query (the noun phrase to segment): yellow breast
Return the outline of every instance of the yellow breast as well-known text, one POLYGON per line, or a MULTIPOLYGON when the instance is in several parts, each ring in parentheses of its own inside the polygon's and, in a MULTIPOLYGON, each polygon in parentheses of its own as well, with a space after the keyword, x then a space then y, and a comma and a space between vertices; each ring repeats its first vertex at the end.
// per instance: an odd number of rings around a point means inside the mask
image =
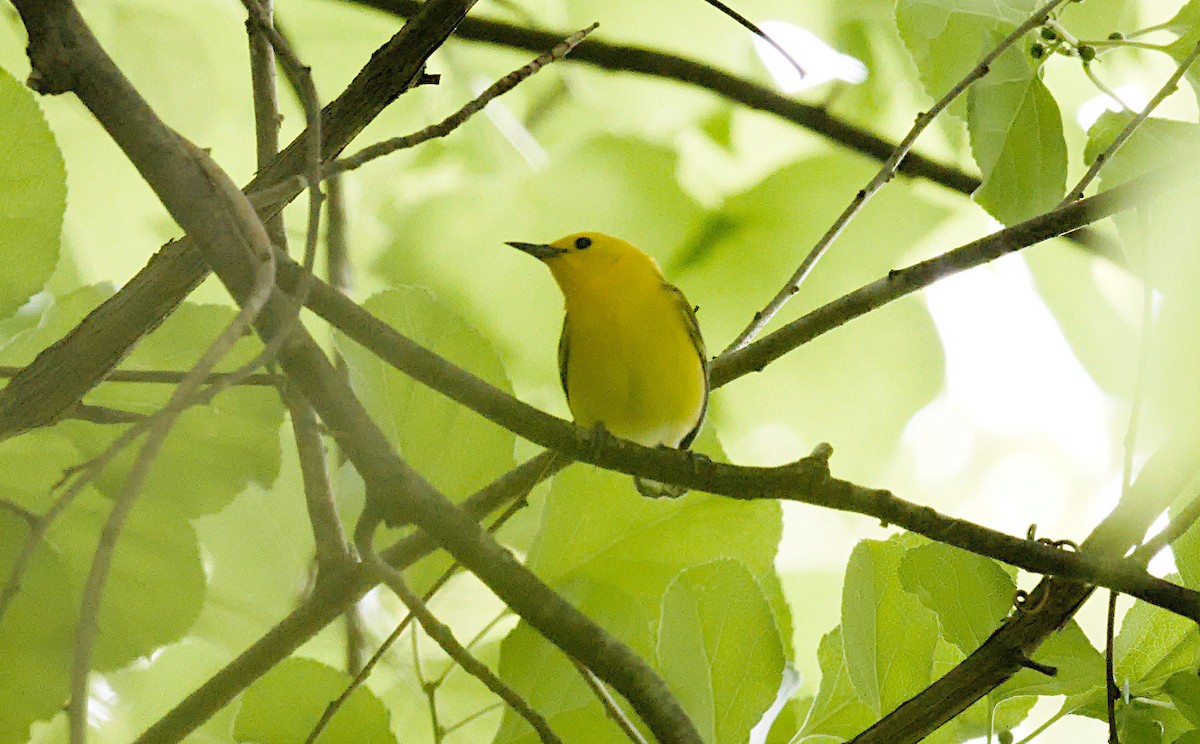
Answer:
POLYGON ((576 422, 587 427, 601 422, 612 434, 649 446, 679 446, 699 424, 705 406, 706 380, 702 349, 698 349, 689 328, 689 320, 676 298, 683 298, 672 286, 663 284, 638 292, 622 292, 594 302, 568 301, 564 329, 565 363, 565 384, 569 405, 576 422))

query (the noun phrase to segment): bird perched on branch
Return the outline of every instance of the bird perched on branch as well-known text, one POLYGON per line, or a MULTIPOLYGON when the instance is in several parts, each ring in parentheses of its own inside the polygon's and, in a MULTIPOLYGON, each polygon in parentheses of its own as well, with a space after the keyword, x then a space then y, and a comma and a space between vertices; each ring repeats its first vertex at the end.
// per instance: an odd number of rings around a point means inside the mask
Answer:
MULTIPOLYGON (((539 259, 549 268, 565 298, 565 315, 558 355, 561 382, 575 422, 582 427, 602 427, 614 435, 647 446, 687 448, 696 435, 705 414, 709 389, 705 349, 694 311, 681 291, 666 281, 654 259, 626 241, 596 232, 572 234, 548 244, 513 242, 507 244, 539 259)), ((635 478, 635 485, 644 496, 682 496, 683 488, 635 478)))

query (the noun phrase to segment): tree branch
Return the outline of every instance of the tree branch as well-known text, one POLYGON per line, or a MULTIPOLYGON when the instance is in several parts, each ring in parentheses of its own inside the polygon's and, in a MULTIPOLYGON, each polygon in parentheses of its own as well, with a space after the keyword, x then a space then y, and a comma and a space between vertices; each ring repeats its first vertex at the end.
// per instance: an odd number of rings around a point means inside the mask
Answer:
MULTIPOLYGON (((373 574, 359 564, 318 575, 314 591, 293 611, 242 653, 195 690, 142 734, 134 744, 157 744, 179 741, 231 701, 251 684, 347 610, 378 583, 373 574)), ((508 502, 526 493, 542 480, 564 467, 569 462, 551 452, 544 452, 508 472, 465 500, 461 508, 474 518, 479 519, 508 502)), ((381 557, 390 565, 402 570, 410 566, 436 549, 437 545, 428 535, 418 532, 403 539, 381 553, 381 557)))
POLYGON ((436 618, 417 594, 407 585, 402 572, 384 562, 374 550, 372 544, 378 521, 365 512, 356 529, 355 543, 366 564, 381 582, 387 585, 405 605, 426 632, 456 663, 486 686, 526 720, 536 731, 541 741, 551 744, 561 744, 561 740, 554 734, 543 716, 532 708, 529 703, 504 682, 457 641, 450 628, 436 618))
POLYGON ((763 329, 798 291, 800 286, 833 243, 874 194, 893 178, 904 158, 909 154, 917 139, 933 121, 975 82, 988 73, 990 65, 1007 49, 1029 31, 1043 23, 1050 13, 1066 0, 1049 0, 1036 9, 1020 24, 988 51, 978 63, 927 110, 918 115, 913 126, 884 162, 877 174, 860 190, 808 253, 793 274, 762 310, 756 312, 750 323, 734 339, 722 354, 742 348, 763 329))
MULTIPOLYGON (((189 237, 170 243, 112 297, 100 305, 64 337, 43 351, 0 391, 0 440, 54 421, 106 377, 141 338, 156 328, 208 274, 208 268, 189 237)), ((321 149, 322 159, 334 158, 372 120, 399 95, 419 81, 429 55, 442 44, 464 12, 445 14, 445 2, 426 3, 389 41, 379 48, 342 94, 322 110, 321 149)), ((257 206, 264 217, 271 217, 300 192, 303 183, 293 178, 304 171, 308 133, 306 129, 245 188, 247 193, 272 191, 272 201, 257 206)), ((36 64, 31 83, 46 84, 36 64)), ((51 0, 52 7, 63 0, 51 0)))
MULTIPOLYGON (((306 330, 295 323, 291 300, 274 286, 256 319, 256 331, 267 341, 289 331, 278 355, 279 365, 320 416, 367 484, 367 511, 394 524, 412 523, 435 538, 452 556, 474 573, 523 619, 554 643, 590 666, 624 695, 662 742, 700 742, 695 726, 652 666, 539 580, 471 518, 447 499, 395 454, 387 439, 306 330)), ((258 235, 252 241, 226 213, 253 220, 266 244, 266 235, 248 203, 224 173, 208 162, 199 150, 161 123, 100 47, 70 1, 18 0, 17 7, 29 32, 33 72, 43 91, 75 92, 131 160, 180 226, 195 239, 207 262, 240 305, 248 301, 257 258, 258 235)), ((460 20, 472 3, 466 0, 433 0, 425 8, 460 20)))
MULTIPOLYGON (((653 49, 592 39, 569 57, 571 62, 592 65, 606 70, 647 75, 707 90, 730 101, 789 121, 837 144, 881 162, 886 161, 898 145, 832 113, 824 106, 805 103, 701 62, 653 49)), ((533 29, 488 19, 468 18, 454 32, 456 38, 537 52, 548 48, 567 34, 562 31, 533 29)), ((897 172, 912 177, 923 178, 965 195, 971 195, 980 185, 980 178, 916 153, 908 153, 899 164, 897 172)), ((1097 254, 1123 266, 1124 258, 1120 249, 1105 237, 1084 229, 1065 236, 1097 254)), ((403 17, 410 17, 421 5, 411 0, 347 0, 352 3, 388 12, 403 17)))
MULTIPOLYGON (((1042 580, 1030 594, 1040 598, 1035 611, 1013 615, 961 663, 916 696, 904 703, 853 740, 854 744, 905 744, 919 741, 966 709, 1017 672, 1047 637, 1061 628, 1074 614, 1095 589, 1091 585, 1049 577, 1042 580)), ((1191 470, 1176 467, 1180 454, 1174 447, 1163 447, 1143 468, 1134 486, 1111 513, 1096 527, 1081 546, 1079 555, 1121 556, 1140 540, 1159 513, 1171 502, 1190 476, 1191 470)), ((1149 558, 1140 557, 1129 562, 1138 563, 1149 558)))

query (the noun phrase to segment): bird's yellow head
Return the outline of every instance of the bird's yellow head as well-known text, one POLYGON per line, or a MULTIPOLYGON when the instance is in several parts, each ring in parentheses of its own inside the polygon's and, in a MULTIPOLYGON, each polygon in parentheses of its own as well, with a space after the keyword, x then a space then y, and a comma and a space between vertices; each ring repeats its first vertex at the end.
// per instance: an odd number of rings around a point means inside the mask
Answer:
POLYGON ((569 235, 547 244, 511 242, 507 244, 537 258, 547 265, 558 284, 568 298, 576 292, 598 291, 609 292, 644 284, 659 285, 663 281, 661 272, 654 259, 626 241, 596 232, 582 232, 569 235))

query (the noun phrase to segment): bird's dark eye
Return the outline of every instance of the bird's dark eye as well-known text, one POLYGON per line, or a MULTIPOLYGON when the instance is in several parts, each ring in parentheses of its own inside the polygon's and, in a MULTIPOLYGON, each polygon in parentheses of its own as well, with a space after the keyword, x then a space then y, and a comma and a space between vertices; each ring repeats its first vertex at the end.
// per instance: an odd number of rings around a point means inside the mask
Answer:
POLYGON ((577 250, 582 250, 587 248, 591 246, 593 241, 587 237, 579 237, 574 241, 574 245, 577 250))

